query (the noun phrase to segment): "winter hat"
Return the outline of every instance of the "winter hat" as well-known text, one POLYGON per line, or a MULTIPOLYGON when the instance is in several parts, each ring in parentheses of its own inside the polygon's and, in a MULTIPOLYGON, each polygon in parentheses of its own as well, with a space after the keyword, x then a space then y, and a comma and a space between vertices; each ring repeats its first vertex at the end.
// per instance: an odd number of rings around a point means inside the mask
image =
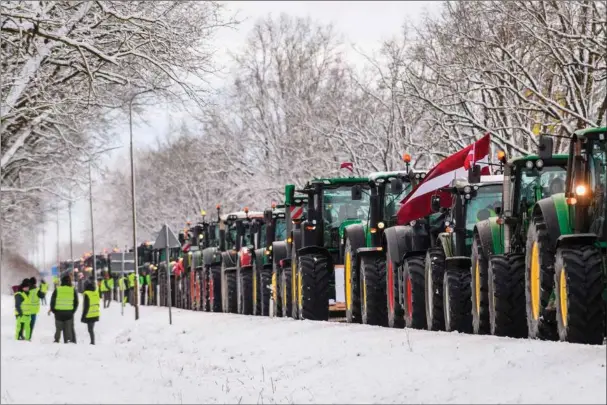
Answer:
POLYGON ((31 277, 29 280, 31 286, 35 286, 37 282, 36 278, 35 277, 31 277))
POLYGON ((22 288, 25 287, 29 287, 30 285, 30 280, 26 278, 22 280, 21 286, 22 288))

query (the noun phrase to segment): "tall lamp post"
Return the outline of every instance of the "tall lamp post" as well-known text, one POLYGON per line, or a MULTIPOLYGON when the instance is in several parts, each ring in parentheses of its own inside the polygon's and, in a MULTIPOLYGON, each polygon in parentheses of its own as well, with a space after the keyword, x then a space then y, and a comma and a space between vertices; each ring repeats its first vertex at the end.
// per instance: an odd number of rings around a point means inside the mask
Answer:
POLYGON ((88 163, 89 179, 89 201, 90 211, 91 233, 92 250, 93 272, 93 281, 96 285, 97 281, 97 268, 96 263, 95 242, 94 221, 93 204, 92 181, 91 159, 90 158, 88 163))

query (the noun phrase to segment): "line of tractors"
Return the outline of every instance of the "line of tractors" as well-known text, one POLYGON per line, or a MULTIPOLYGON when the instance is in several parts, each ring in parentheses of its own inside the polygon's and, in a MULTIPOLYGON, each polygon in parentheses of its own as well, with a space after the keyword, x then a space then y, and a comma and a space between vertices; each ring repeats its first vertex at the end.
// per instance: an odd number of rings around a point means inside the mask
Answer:
MULTIPOLYGON (((500 151, 493 176, 481 176, 473 169, 466 179, 456 179, 438 191, 452 195, 450 208, 444 208, 438 195, 432 197, 431 214, 402 225, 396 222, 400 202, 425 178, 426 173, 409 169, 410 156, 405 155, 405 170, 372 173, 365 177, 314 178, 301 188, 286 184, 283 202, 259 212, 246 209, 224 215, 218 205, 216 219, 204 219, 178 234, 182 247, 170 250, 169 256, 173 306, 195 310, 313 320, 339 319, 343 321, 396 328, 409 328, 598 344, 603 344, 606 328, 605 315, 607 258, 607 128, 582 129, 564 141, 569 144, 568 154, 552 154, 554 138, 541 135, 538 154, 510 159, 500 151)), ((144 268, 151 268, 160 290, 159 305, 167 305, 165 253, 145 244, 139 248, 144 268)))

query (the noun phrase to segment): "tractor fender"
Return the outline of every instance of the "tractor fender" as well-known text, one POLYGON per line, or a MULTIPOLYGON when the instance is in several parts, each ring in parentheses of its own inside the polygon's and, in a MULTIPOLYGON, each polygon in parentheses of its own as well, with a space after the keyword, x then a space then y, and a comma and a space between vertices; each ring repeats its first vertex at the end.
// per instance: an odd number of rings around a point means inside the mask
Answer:
POLYGON ((261 269, 268 256, 265 254, 266 250, 266 249, 261 248, 263 249, 257 249, 252 252, 253 260, 257 269, 261 269))
POLYGON ((567 235, 572 233, 569 220, 569 208, 566 203, 564 194, 557 194, 548 198, 542 199, 535 204, 532 209, 532 218, 542 218, 547 230, 550 240, 552 246, 556 246, 558 238, 562 235, 567 235))
MULTIPOLYGON (((302 230, 300 229, 294 229, 292 233, 292 242, 297 250, 302 246, 302 230)), ((290 255, 291 252, 289 250, 288 254, 290 255)))
POLYGON ((396 226, 388 228, 384 232, 382 244, 389 251, 386 253, 390 255, 389 259, 396 264, 400 265, 405 258, 414 255, 423 254, 430 246, 429 234, 423 226, 415 226, 408 225, 404 226, 396 226))
POLYGON ((210 248, 206 248, 202 251, 203 261, 203 265, 206 266, 210 266, 214 264, 218 264, 221 263, 221 253, 218 248, 214 247, 208 247, 210 248))
POLYGON ((284 241, 277 241, 272 243, 272 257, 273 263, 279 263, 281 259, 285 259, 288 255, 288 246, 286 242, 284 241))
POLYGON ((503 234, 503 227, 497 224, 497 217, 493 217, 479 222, 475 226, 474 231, 474 235, 478 237, 482 250, 487 258, 493 255, 500 255, 504 253, 503 234))
POLYGON ((595 244, 598 240, 598 236, 593 233, 586 233, 582 234, 575 234, 561 235, 557 240, 557 248, 570 248, 582 246, 590 246, 595 244))
POLYGON ((224 252, 221 252, 221 256, 223 264, 226 269, 232 268, 236 268, 237 267, 237 263, 238 257, 236 252, 232 251, 228 251, 224 252))
POLYGON ((362 258, 365 257, 385 257, 385 252, 383 248, 381 247, 372 247, 370 248, 364 247, 357 249, 356 253, 356 257, 357 267, 360 268, 360 263, 362 258))
POLYGON ((346 239, 350 241, 352 252, 357 252, 359 248, 366 247, 365 237, 365 233, 364 228, 362 224, 358 223, 359 224, 353 224, 346 227, 344 233, 344 250, 345 246, 346 239))
POLYGON ((327 259, 328 267, 332 272, 333 268, 333 259, 331 254, 326 248, 319 246, 309 246, 297 250, 298 257, 305 255, 310 255, 310 254, 323 256, 327 259))
POLYGON ((445 259, 445 269, 455 271, 462 272, 467 273, 465 272, 470 272, 472 262, 470 257, 464 256, 454 256, 445 259))

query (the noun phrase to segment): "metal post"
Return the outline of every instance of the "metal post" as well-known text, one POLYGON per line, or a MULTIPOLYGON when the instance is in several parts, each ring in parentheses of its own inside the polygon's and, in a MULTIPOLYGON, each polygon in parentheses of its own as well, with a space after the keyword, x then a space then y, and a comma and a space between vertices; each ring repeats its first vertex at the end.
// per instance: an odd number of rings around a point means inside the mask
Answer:
POLYGON ((75 275, 75 270, 73 256, 73 245, 72 224, 72 201, 69 201, 68 205, 69 219, 69 224, 70 246, 70 264, 72 268, 72 281, 74 284, 76 280, 75 275))
POLYGON ((42 230, 42 257, 41 272, 43 272, 45 271, 46 261, 45 248, 46 250, 45 239, 45 227, 46 223, 43 223, 42 230))
POLYGON ((57 245, 56 258, 57 272, 59 272, 60 264, 60 221, 59 216, 60 218, 60 211, 58 206, 57 209, 56 227, 57 235, 57 245))
POLYGON ((135 305, 135 320, 139 320, 139 283, 138 260, 137 248, 136 205, 135 183, 134 160, 133 135, 132 126, 132 108, 133 96, 129 104, 129 118, 130 140, 131 180, 132 202, 133 241, 134 262, 135 270, 135 290, 134 292, 136 296, 134 299, 135 305))
POLYGON ((93 281, 97 286, 97 273, 95 247, 94 224, 93 204, 92 183, 92 177, 91 160, 89 159, 89 191, 90 210, 91 232, 92 249, 93 271, 93 281))
POLYGON ((171 298, 170 272, 169 259, 169 241, 168 224, 165 223, 165 235, 167 243, 166 252, 166 263, 167 285, 167 300, 169 311, 169 321, 172 326, 171 298))

